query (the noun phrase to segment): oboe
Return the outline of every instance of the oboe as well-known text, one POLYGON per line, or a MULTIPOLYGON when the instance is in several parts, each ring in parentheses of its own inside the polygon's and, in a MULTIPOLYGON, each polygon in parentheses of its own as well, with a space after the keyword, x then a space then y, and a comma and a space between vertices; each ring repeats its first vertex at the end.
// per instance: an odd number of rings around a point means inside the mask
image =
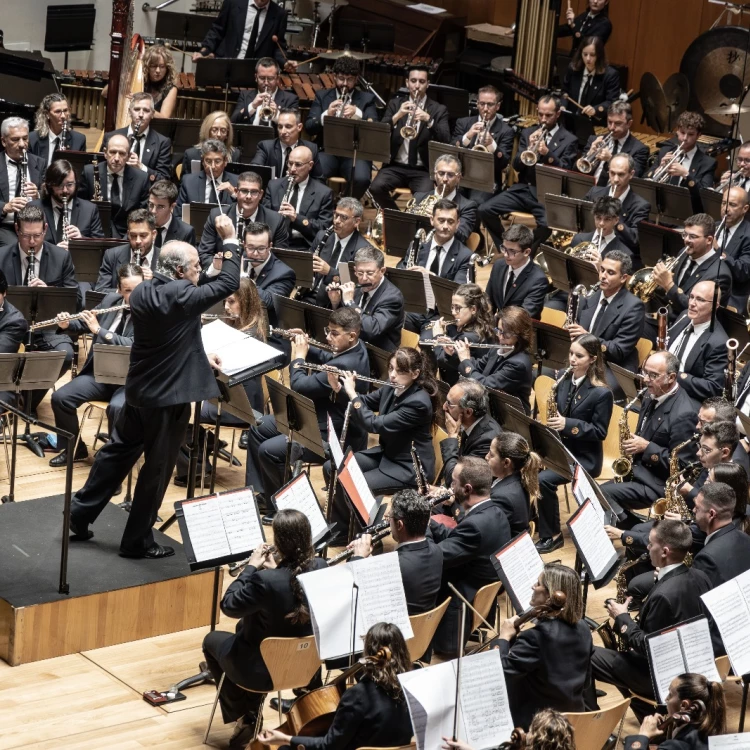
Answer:
MULTIPOLYGON (((87 312, 97 316, 105 313, 129 309, 129 304, 121 304, 110 308, 95 309, 71 315, 64 320, 71 321, 80 319, 84 317, 84 313, 87 312)), ((52 319, 38 322, 31 325, 29 330, 35 330, 41 328, 59 324, 61 321, 59 316, 52 319)))

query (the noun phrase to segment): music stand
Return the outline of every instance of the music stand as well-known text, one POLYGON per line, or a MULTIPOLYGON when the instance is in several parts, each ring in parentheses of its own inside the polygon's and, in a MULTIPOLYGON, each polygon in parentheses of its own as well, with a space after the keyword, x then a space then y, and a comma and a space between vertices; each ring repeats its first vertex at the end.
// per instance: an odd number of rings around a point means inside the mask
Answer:
POLYGON ((91 49, 94 38, 94 27, 96 15, 96 8, 94 3, 77 5, 72 4, 60 5, 49 5, 47 9, 44 50, 48 52, 64 52, 64 69, 68 69, 68 55, 70 51, 86 51, 91 49))
POLYGON ((430 173, 434 173, 435 162, 443 155, 453 155, 461 164, 461 178, 459 183, 462 188, 479 190, 485 192, 494 192, 495 188, 494 155, 489 153, 438 142, 430 141, 428 146, 430 173))
POLYGON ((565 186, 566 178, 566 170, 537 163, 535 168, 537 195, 542 197, 542 201, 547 194, 562 196, 568 193, 565 186))
MULTIPOLYGON (((442 104, 448 109, 449 119, 452 121, 462 117, 468 116, 470 112, 469 101, 469 90, 443 85, 430 84, 429 89, 429 94, 430 98, 442 104)), ((408 91, 404 86, 398 91, 408 96, 408 91)))
POLYGON ((569 483, 574 476, 571 468, 569 453, 563 445, 557 432, 535 420, 527 418, 531 434, 533 449, 540 455, 545 467, 559 474, 569 483))
POLYGON ((652 267, 666 256, 676 257, 685 245, 680 232, 674 229, 643 221, 639 223, 638 228, 640 252, 642 263, 647 267, 652 267))
POLYGON ((197 87, 205 87, 216 86, 224 89, 224 108, 226 111, 228 100, 228 95, 230 87, 242 88, 249 81, 254 80, 257 59, 213 58, 202 57, 197 61, 195 71, 195 81, 197 87))
POLYGON ((597 268, 592 262, 584 260, 580 258, 569 256, 568 271, 569 277, 571 284, 571 289, 577 285, 582 284, 587 287, 591 287, 599 281, 599 274, 597 268))
POLYGON ((747 326, 745 316, 738 312, 731 311, 724 307, 718 307, 716 311, 719 322, 725 330, 729 338, 735 338, 739 343, 739 352, 750 342, 750 333, 747 326))
MULTIPOLYGON (((154 33, 156 37, 165 39, 182 40, 182 50, 186 50, 188 42, 202 43, 215 21, 215 17, 190 13, 183 13, 158 10, 154 33)), ((183 55, 182 59, 181 72, 184 72, 185 56, 183 55)))
POLYGON ((300 251, 288 249, 274 248, 273 252, 276 257, 294 270, 296 277, 295 284, 297 288, 311 288, 314 280, 313 261, 312 253, 308 251, 300 251))
POLYGON ((393 352, 388 352, 369 343, 364 343, 368 352, 370 365, 370 372, 372 377, 381 380, 388 380, 388 371, 390 360, 393 356, 393 352))
POLYGON ((570 347, 570 334, 565 330, 540 321, 532 320, 536 340, 532 346, 541 372, 542 365, 553 369, 565 369, 568 365, 568 358, 570 347))
POLYGON ((328 326, 332 310, 307 303, 303 303, 305 306, 305 316, 306 326, 305 330, 309 332, 313 338, 321 342, 326 342, 326 336, 325 330, 328 326))
MULTIPOLYGON (((106 293, 101 292, 97 292, 92 289, 86 290, 85 299, 85 304, 89 306, 89 309, 92 309, 101 303, 106 296, 106 293)), ((222 303, 221 313, 224 314, 223 301, 222 303)))
POLYGON ((531 434, 528 427, 528 418, 522 402, 519 398, 495 389, 487 388, 491 414, 505 430, 515 432, 523 437, 531 444, 531 434))
POLYGON ((361 48, 363 52, 375 50, 381 52, 393 52, 395 43, 395 29, 394 24, 355 19, 337 19, 335 36, 338 44, 342 46, 347 45, 352 48, 361 48))
POLYGON ((202 121, 198 119, 159 118, 151 121, 150 126, 157 132, 171 140, 172 144, 172 150, 173 164, 180 162, 186 150, 192 147, 200 141, 199 132, 202 121))
POLYGON ((575 232, 585 231, 586 223, 585 215, 592 212, 593 205, 591 202, 553 194, 541 195, 542 202, 546 207, 548 226, 555 228, 575 232))
POLYGON ((612 363, 608 363, 608 366, 611 370, 629 402, 634 399, 643 386, 640 383, 640 376, 624 368, 612 363))
POLYGON ((189 222, 195 231, 196 235, 196 243, 200 243, 204 228, 212 210, 218 207, 219 204, 194 202, 190 202, 188 207, 189 215, 189 222))
POLYGON ((275 167, 263 165, 251 165, 240 162, 231 162, 226 165, 225 170, 238 176, 251 170, 260 177, 262 182, 262 188, 265 190, 268 184, 275 176, 275 167))
POLYGON ((452 297, 456 289, 461 285, 456 282, 434 275, 430 275, 430 281, 435 299, 436 308, 439 315, 448 319, 452 319, 452 312, 451 308, 452 302, 452 297))
POLYGON ((86 165, 93 163, 95 157, 101 161, 102 157, 100 153, 96 153, 83 151, 65 150, 56 149, 53 154, 53 161, 63 159, 69 161, 75 174, 77 183, 80 184, 83 170, 86 165))
POLYGON ((431 228, 430 218, 401 211, 397 209, 384 208, 383 212, 384 220, 385 249, 388 255, 403 258, 416 234, 421 227, 427 234, 431 228))
POLYGON ((571 290, 571 286, 569 272, 569 264, 570 256, 549 245, 541 245, 540 250, 543 254, 547 264, 548 275, 552 284, 555 288, 567 293, 571 290))
POLYGON ((103 258, 107 248, 124 244, 121 240, 109 239, 97 239, 81 238, 69 240, 68 249, 75 269, 76 281, 81 282, 96 283, 103 258))
POLYGON ((306 330, 306 317, 305 315, 306 303, 280 295, 274 294, 274 306, 279 324, 279 328, 286 329, 295 329, 306 330))
POLYGON ((702 203, 703 211, 711 216, 716 222, 720 222, 722 218, 721 210, 721 206, 723 198, 723 194, 715 190, 707 188, 700 188, 700 198, 702 203))
POLYGON ((630 182, 630 188, 639 196, 643 198, 648 202, 652 209, 651 214, 658 214, 658 200, 657 191, 658 183, 648 179, 633 177, 630 182))
POLYGON ((424 276, 422 272, 404 269, 391 268, 387 268, 387 278, 392 283, 400 290, 404 298, 404 308, 406 312, 421 314, 427 314, 428 310, 425 288, 424 276))
POLYGON ((589 200, 585 197, 591 189, 595 186, 596 182, 594 176, 589 174, 585 174, 577 172, 566 171, 566 188, 565 192, 569 197, 581 200, 589 200))
POLYGON ((694 213, 693 201, 691 192, 688 187, 665 184, 657 184, 657 205, 659 209, 660 218, 665 218, 672 223, 679 224, 694 213))
MULTIPOLYGON (((273 127, 239 123, 234 125, 235 132, 238 136, 238 144, 241 153, 240 162, 248 165, 256 153, 259 142, 265 140, 271 140, 275 138, 275 131, 273 127)), ((256 165, 253 165, 252 171, 255 171, 256 165)))

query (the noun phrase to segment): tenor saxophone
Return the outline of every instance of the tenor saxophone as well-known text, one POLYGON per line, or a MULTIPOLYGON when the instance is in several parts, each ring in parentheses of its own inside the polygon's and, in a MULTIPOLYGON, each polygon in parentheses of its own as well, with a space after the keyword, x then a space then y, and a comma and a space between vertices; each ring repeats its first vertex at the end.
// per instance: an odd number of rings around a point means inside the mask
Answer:
POLYGON ((632 409, 636 402, 642 398, 648 388, 644 387, 638 393, 624 408, 619 421, 619 442, 620 456, 613 462, 612 467, 615 476, 613 481, 618 482, 631 481, 633 470, 633 461, 625 454, 624 443, 632 437, 628 423, 628 414, 632 409))
POLYGON ((699 438, 700 434, 696 433, 678 445, 670 452, 669 475, 665 483, 665 496, 656 500, 651 508, 651 514, 662 519, 667 512, 677 513, 684 518, 692 518, 692 513, 677 488, 681 483, 680 478, 683 472, 679 465, 679 452, 685 447, 699 438))
MULTIPOLYGON (((634 560, 630 561, 626 561, 622 563, 615 577, 616 589, 616 596, 613 601, 623 605, 627 598, 627 583, 626 572, 631 568, 648 559, 649 556, 647 551, 634 560)), ((627 640, 621 635, 615 632, 611 624, 607 620, 595 629, 601 638, 605 648, 625 653, 628 649, 627 640)), ((611 601, 611 598, 604 602, 611 601)))

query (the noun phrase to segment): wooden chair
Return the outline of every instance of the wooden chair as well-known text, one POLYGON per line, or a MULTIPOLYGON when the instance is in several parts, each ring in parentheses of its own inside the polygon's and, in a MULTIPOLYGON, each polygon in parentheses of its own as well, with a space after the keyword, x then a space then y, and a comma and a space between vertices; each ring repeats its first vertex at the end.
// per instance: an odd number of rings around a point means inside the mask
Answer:
POLYGON ((577 750, 601 750, 611 734, 615 733, 616 727, 618 740, 620 736, 625 715, 630 704, 629 697, 606 709, 594 712, 568 713, 564 714, 574 728, 577 750))
POLYGON ((542 307, 541 322, 561 328, 563 327, 566 321, 567 317, 566 313, 563 311, 557 310, 550 308, 542 307))
POLYGON ((474 253, 479 245, 481 239, 481 235, 477 232, 472 232, 467 239, 465 245, 474 253))
POLYGON ((405 329, 402 329, 401 334, 401 346, 406 347, 419 348, 419 334, 414 332, 409 331, 405 329))
POLYGON ((737 679, 733 674, 730 678, 729 673, 731 669, 731 664, 727 655, 723 655, 715 658, 716 667, 722 682, 729 680, 730 681, 741 681, 741 677, 737 679))
POLYGON ((533 215, 528 213, 514 211, 510 213, 511 219, 511 224, 522 224, 530 228, 534 228, 537 226, 536 221, 533 215))
POLYGON ((433 638, 438 626, 444 615, 450 603, 450 596, 439 605, 430 611, 409 617, 414 635, 406 641, 406 645, 409 652, 410 662, 418 661, 426 652, 433 638))
POLYGON ((472 633, 478 630, 480 635, 480 642, 483 642, 482 632, 479 627, 483 625, 483 619, 487 620, 490 611, 498 596, 502 584, 501 580, 485 585, 476 592, 472 604, 475 611, 470 610, 472 617, 471 626, 468 633, 472 633))
POLYGON ((654 348, 653 343, 649 340, 644 338, 640 338, 636 345, 636 349, 638 353, 638 358, 639 364, 643 364, 645 360, 649 355, 654 348))
MULTIPOLYGON (((603 444, 603 463, 602 470, 597 480, 601 482, 610 480, 614 478, 614 473, 612 469, 612 464, 616 458, 620 457, 619 436, 619 422, 622 416, 623 411, 623 407, 615 405, 613 410, 608 429, 607 435, 603 444)), ((638 415, 632 411, 628 413, 628 424, 632 434, 637 426, 638 415)))
POLYGON ((76 439, 73 451, 74 455, 81 441, 84 427, 87 420, 92 417, 93 413, 96 409, 99 413, 99 419, 92 447, 92 452, 95 452, 97 443, 99 439, 98 435, 101 431, 101 428, 109 403, 104 401, 93 400, 85 402, 85 408, 80 423, 80 427, 76 439))
MULTIPOLYGON (((299 638, 265 638, 260 645, 261 655, 271 677, 272 685, 271 691, 276 692, 279 705, 279 722, 283 723, 281 691, 304 687, 308 684, 320 666, 320 659, 313 635, 299 638)), ((222 673, 202 744, 207 744, 211 726, 218 702, 225 675, 222 673)), ((244 690, 255 693, 263 693, 265 701, 266 691, 253 690, 242 686, 237 686, 244 690)), ((257 716, 262 717, 263 704, 261 703, 257 716)))

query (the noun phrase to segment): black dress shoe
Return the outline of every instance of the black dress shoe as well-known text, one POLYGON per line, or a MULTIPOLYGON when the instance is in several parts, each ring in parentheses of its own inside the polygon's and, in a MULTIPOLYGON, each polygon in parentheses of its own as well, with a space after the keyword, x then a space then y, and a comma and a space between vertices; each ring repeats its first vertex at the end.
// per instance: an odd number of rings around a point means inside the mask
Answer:
POLYGON ((78 541, 85 541, 91 539, 94 535, 94 533, 88 529, 88 524, 78 522, 71 517, 70 522, 71 540, 78 541))
MULTIPOLYGON (((49 461, 49 465, 53 467, 64 467, 67 463, 67 450, 64 450, 49 461)), ((88 452, 86 446, 79 446, 79 448, 76 452, 73 460, 76 462, 84 460, 88 457, 88 452)))
POLYGON ((241 432, 241 436, 239 440, 238 445, 240 449, 246 450, 248 446, 248 432, 249 431, 245 430, 241 432))
POLYGON ((535 545, 537 551, 541 554, 545 554, 550 553, 564 546, 564 540, 562 535, 555 538, 540 539, 535 545))
POLYGON ((275 513, 268 513, 262 517, 262 524, 268 526, 272 526, 275 515, 275 513))
MULTIPOLYGON (((281 699, 281 710, 283 714, 287 714, 294 702, 292 699, 281 699)), ((278 698, 272 698, 269 703, 272 710, 278 711, 278 698)))
POLYGON ((139 559, 143 558, 150 559, 156 559, 168 557, 174 555, 174 548, 155 544, 153 546, 144 551, 132 552, 121 550, 118 554, 123 557, 139 559))

